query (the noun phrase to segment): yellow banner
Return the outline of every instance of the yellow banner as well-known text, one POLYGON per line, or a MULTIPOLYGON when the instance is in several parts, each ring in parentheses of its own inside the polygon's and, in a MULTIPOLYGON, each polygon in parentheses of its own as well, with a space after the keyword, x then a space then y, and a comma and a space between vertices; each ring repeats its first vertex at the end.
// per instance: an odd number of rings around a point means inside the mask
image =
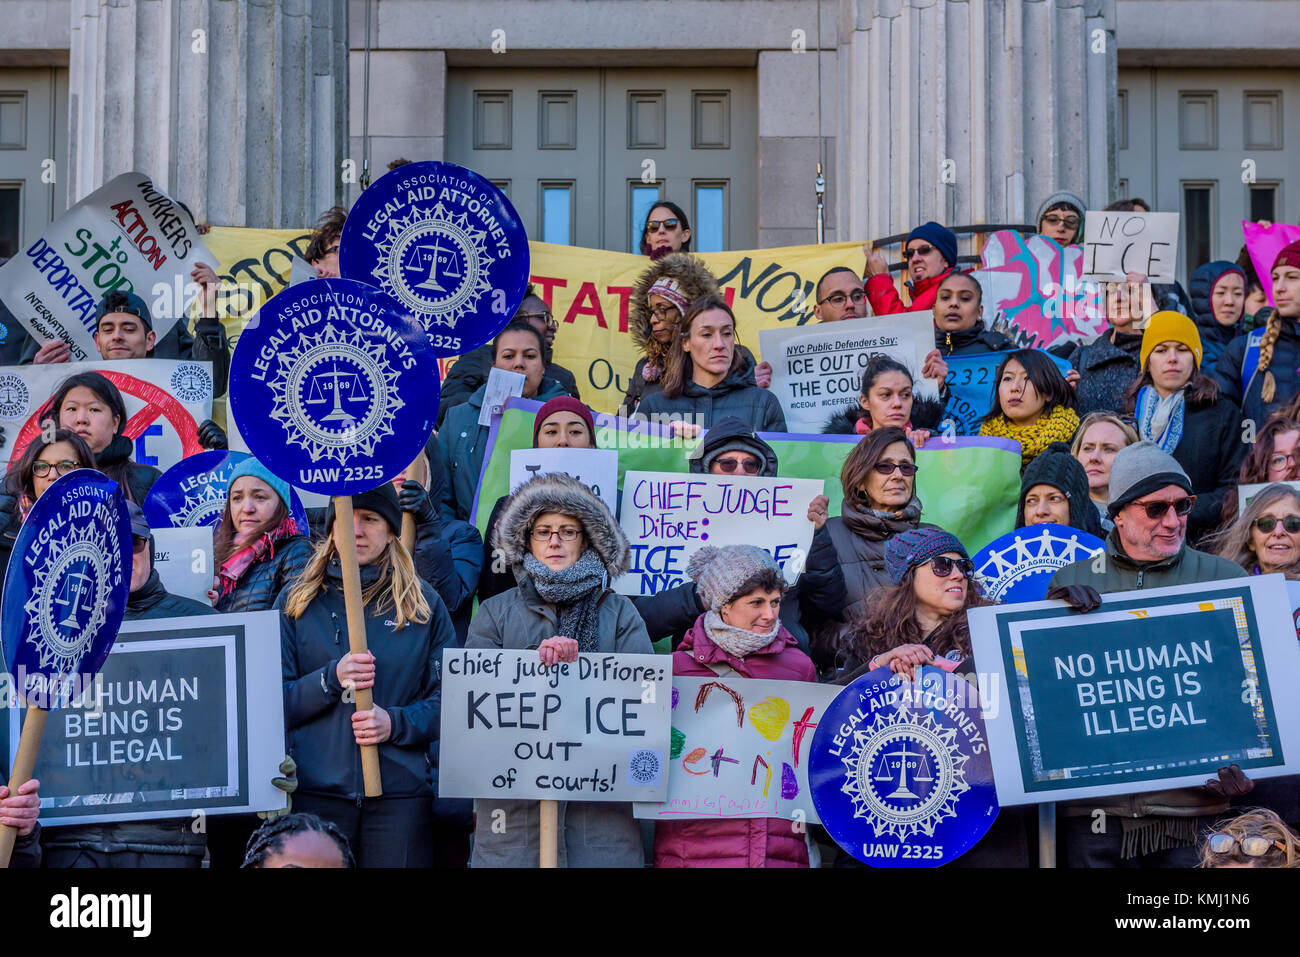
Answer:
MULTIPOLYGON (((630 298, 638 277, 650 265, 646 257, 530 241, 530 278, 540 296, 548 302, 560 327, 555 338, 554 361, 574 373, 583 399, 597 411, 612 412, 617 408, 639 356, 629 331, 630 298)), ((846 266, 860 272, 864 264, 860 242, 700 254, 701 259, 714 274, 737 315, 739 340, 757 355, 759 330, 803 323, 811 319, 816 280, 833 266, 846 266)), ((301 256, 310 235, 303 231, 214 227, 204 240, 221 261, 219 275, 234 286, 222 292, 223 317, 232 342, 255 307, 288 284, 290 256, 301 256)))

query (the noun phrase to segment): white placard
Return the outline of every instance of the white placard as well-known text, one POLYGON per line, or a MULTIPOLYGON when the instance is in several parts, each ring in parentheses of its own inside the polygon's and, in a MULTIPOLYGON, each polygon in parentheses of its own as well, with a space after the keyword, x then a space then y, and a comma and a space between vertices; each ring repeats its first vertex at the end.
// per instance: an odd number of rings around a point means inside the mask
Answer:
POLYGON ((165 589, 170 593, 189 598, 206 605, 211 605, 206 593, 212 588, 216 572, 213 562, 213 542, 214 528, 209 526, 158 528, 151 530, 154 541, 154 566, 165 589))
POLYGON ((999 803, 1009 805, 1112 796, 1202 785, 1223 766, 1236 762, 1250 778, 1300 773, 1300 700, 1291 692, 1300 658, 1286 581, 1277 574, 1102 595, 1102 608, 1087 614, 1072 613, 1062 602, 1048 601, 970 609, 968 614, 999 803))
POLYGON ((1123 282, 1129 272, 1144 274, 1151 283, 1173 283, 1176 279, 1180 214, 1174 213, 1095 210, 1085 213, 1084 254, 1082 280, 1123 282))
POLYGON ((39 413, 65 379, 80 372, 101 372, 117 387, 123 398, 127 415, 124 434, 134 442, 132 461, 165 470, 185 457, 204 451, 197 439, 197 426, 212 415, 213 383, 210 363, 187 360, 150 359, 104 360, 0 367, 0 423, 9 439, 2 453, 10 460, 16 460, 34 436, 40 433, 39 413))
POLYGON ((202 241, 192 218, 140 172, 123 173, 78 202, 0 269, 0 299, 39 343, 61 339, 69 344, 74 362, 98 357, 94 340, 97 304, 112 289, 132 291, 149 306, 154 332, 162 339, 200 291, 189 275, 200 260, 217 269, 219 263, 202 241))
POLYGON ((606 504, 612 515, 617 514, 618 470, 618 452, 612 449, 584 449, 553 448, 549 449, 517 449, 511 451, 510 470, 510 489, 512 493, 523 483, 538 474, 560 473, 569 475, 586 485, 606 504))
POLYGON ((933 313, 926 311, 762 330, 759 334, 762 357, 773 366, 771 389, 781 402, 789 432, 819 434, 831 414, 846 406, 857 406, 864 366, 873 355, 887 355, 909 367, 914 381, 914 392, 920 397, 938 399, 938 383, 920 378, 925 356, 934 349, 933 313))
POLYGON ((479 426, 490 426, 492 416, 501 413, 501 408, 509 397, 521 397, 526 378, 524 374, 498 368, 494 366, 490 369, 478 421, 479 426))
POLYGON ((824 480, 628 471, 624 477, 620 524, 632 547, 631 570, 616 580, 613 587, 620 595, 651 595, 683 583, 689 558, 701 547, 750 544, 766 549, 782 569, 786 582, 795 583, 805 564, 815 528, 806 515, 811 501, 823 492, 824 480))
POLYGON ((1238 515, 1242 514, 1252 499, 1264 489, 1274 484, 1288 487, 1300 495, 1300 481, 1283 481, 1271 483, 1257 483, 1237 485, 1238 505, 1238 515))
POLYGON ((671 657, 654 655, 580 654, 576 662, 543 667, 537 650, 447 649, 443 652, 439 775, 437 793, 441 797, 598 801, 662 800, 666 796, 671 688, 671 657))
POLYGON ((827 706, 844 690, 841 686, 793 681, 746 679, 733 676, 717 678, 674 676, 673 736, 667 799, 659 804, 637 803, 635 817, 663 820, 748 818, 782 818, 820 824, 812 799, 808 778, 808 761, 814 730, 827 706))

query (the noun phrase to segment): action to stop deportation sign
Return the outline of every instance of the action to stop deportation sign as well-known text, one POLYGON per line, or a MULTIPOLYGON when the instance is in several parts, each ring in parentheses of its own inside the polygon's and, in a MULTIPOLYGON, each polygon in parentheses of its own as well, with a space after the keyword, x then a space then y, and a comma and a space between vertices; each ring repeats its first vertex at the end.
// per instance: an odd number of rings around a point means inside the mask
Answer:
MULTIPOLYGON (((284 808, 286 795, 270 784, 285 753, 278 612, 247 613, 125 622, 96 682, 72 705, 53 714, 47 725, 33 776, 41 781, 41 823, 57 825, 187 817, 199 810, 212 815, 284 808)), ((0 735, 11 762, 16 752, 23 709, 11 708, 6 722, 0 722, 0 735)))
POLYGON ((1300 702, 1279 690, 1300 672, 1300 658, 1284 580, 1279 574, 1106 595, 1101 609, 1083 616, 1056 601, 972 609, 969 614, 974 655, 992 699, 986 717, 1000 804, 1019 804, 1130 793, 1202 784, 1221 767, 1235 762, 1253 778, 1300 772, 1300 702))
POLYGON ((576 662, 543 667, 536 650, 447 649, 444 653, 438 796, 455 797, 599 801, 663 801, 667 794, 667 761, 670 731, 671 659, 665 655, 581 654, 576 662))

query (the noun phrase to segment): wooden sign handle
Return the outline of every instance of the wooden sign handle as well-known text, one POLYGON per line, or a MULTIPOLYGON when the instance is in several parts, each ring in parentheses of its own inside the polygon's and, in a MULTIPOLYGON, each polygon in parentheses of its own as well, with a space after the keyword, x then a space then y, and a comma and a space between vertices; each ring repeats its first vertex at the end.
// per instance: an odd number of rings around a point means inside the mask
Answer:
MULTIPOLYGON (((403 546, 409 554, 414 555, 416 531, 415 518, 413 514, 408 512, 402 512, 400 539, 403 546)), ((419 482, 422 486, 426 484, 427 479, 423 465, 423 456, 421 453, 404 472, 406 480, 414 480, 419 482)), ((438 503, 434 503, 436 509, 438 503)))
MULTIPOLYGON (((22 785, 31 779, 33 773, 49 711, 34 707, 28 707, 26 719, 23 724, 18 747, 8 784, 10 794, 14 795, 22 785)), ((0 825, 0 868, 8 868, 13 850, 18 836, 18 830, 12 826, 0 825)))
POLYGON ((541 800, 540 805, 540 867, 544 869, 553 869, 558 868, 558 803, 553 800, 541 800))
MULTIPOLYGON (((335 509, 334 540, 339 554, 344 592, 350 652, 357 655, 367 651, 365 620, 356 547, 352 499, 348 496, 338 496, 333 499, 335 509)), ((365 794, 368 798, 383 796, 377 745, 360 745, 365 794)), ((355 690, 355 710, 366 711, 373 709, 373 697, 371 688, 355 690)))

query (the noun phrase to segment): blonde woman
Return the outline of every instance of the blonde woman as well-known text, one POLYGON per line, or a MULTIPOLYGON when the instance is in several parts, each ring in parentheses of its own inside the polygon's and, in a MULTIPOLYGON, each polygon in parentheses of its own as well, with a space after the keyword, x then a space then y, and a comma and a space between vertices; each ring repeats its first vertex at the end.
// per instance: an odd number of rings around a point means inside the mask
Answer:
MULTIPOLYGON (((300 579, 279 597, 275 606, 283 611, 282 663, 289 751, 297 763, 298 786, 292 809, 312 813, 337 825, 349 841, 360 867, 430 867, 433 860, 432 792, 425 753, 437 735, 440 712, 440 667, 442 648, 455 644, 453 626, 439 595, 415 573, 411 556, 400 543, 401 512, 395 490, 388 484, 352 498, 368 652, 350 653, 339 559, 332 534, 318 544, 300 579), (359 745, 378 745, 383 797, 365 799, 359 745), (348 690, 373 689, 374 708, 358 712, 348 690)), ((335 518, 331 509, 327 527, 333 532, 335 518)))
POLYGON ((1217 554, 1239 564, 1252 574, 1282 573, 1288 580, 1300 580, 1300 492, 1282 484, 1271 484, 1255 495, 1240 516, 1217 537, 1217 554))
POLYGON ((1109 412, 1100 411, 1088 414, 1081 422, 1071 446, 1071 453, 1082 465, 1088 477, 1090 499, 1098 513, 1102 527, 1108 533, 1114 526, 1107 513, 1111 464, 1120 450, 1138 441, 1138 436, 1132 424, 1109 412))
POLYGON ((1267 808, 1247 809, 1237 817, 1219 822, 1211 833, 1207 834, 1202 845, 1201 866, 1208 868, 1235 867, 1292 868, 1300 866, 1300 835, 1290 828, 1277 813, 1267 808))

